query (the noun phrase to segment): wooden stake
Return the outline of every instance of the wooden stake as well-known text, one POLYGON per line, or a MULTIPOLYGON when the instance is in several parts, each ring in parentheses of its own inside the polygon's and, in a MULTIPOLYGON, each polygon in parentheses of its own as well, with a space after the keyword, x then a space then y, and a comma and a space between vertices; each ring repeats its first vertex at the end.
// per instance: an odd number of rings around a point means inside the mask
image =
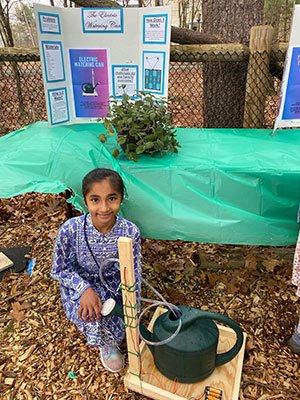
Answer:
POLYGON ((136 291, 133 255, 132 239, 123 237, 118 239, 119 258, 121 279, 124 319, 126 330, 126 336, 129 366, 129 373, 136 376, 140 379, 140 354, 138 328, 138 319, 136 299, 136 291))
POLYGON ((273 27, 268 25, 264 26, 256 26, 251 28, 250 35, 250 55, 247 73, 246 92, 245 98, 244 119, 243 128, 263 128, 264 124, 264 114, 266 98, 270 88, 270 76, 269 72, 270 54, 272 49, 273 27))

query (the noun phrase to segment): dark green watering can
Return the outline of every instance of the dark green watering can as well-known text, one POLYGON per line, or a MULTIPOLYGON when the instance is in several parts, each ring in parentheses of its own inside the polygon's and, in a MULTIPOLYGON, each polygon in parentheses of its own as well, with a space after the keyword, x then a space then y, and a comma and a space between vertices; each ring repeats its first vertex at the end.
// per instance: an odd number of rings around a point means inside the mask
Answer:
POLYGON ((82 91, 85 93, 90 94, 94 93, 95 89, 98 85, 100 83, 96 83, 96 85, 94 85, 91 83, 83 83, 82 86, 82 91))
MULTIPOLYGON (((177 380, 183 383, 193 383, 204 379, 211 375, 216 367, 223 365, 233 359, 238 353, 243 343, 243 334, 239 325, 231 319, 221 314, 200 310, 187 306, 178 306, 176 311, 169 311, 158 317, 154 324, 153 333, 140 324, 139 328, 142 335, 147 341, 156 342, 166 341, 178 328, 179 319, 181 319, 182 325, 178 333, 170 342, 160 345, 147 345, 154 357, 154 362, 157 368, 163 375, 172 380, 177 380), (236 335, 236 341, 233 347, 225 353, 217 354, 217 348, 219 336, 219 331, 217 326, 214 321, 218 321, 227 325, 235 331, 236 335)), ((111 311, 105 315, 117 315, 122 316, 122 308, 117 306, 111 311)), ((104 313, 108 311, 104 308, 104 313)))

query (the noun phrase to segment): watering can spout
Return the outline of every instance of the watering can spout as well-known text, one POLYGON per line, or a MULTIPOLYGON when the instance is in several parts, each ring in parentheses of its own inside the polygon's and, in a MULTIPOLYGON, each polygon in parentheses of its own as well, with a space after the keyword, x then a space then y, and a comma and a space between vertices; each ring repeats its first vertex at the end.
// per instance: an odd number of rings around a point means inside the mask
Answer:
POLYGON ((153 334, 153 333, 148 330, 143 324, 140 324, 139 327, 140 333, 144 341, 146 338, 147 344, 147 345, 153 356, 154 356, 154 352, 155 346, 154 346, 148 343, 154 341, 153 334))

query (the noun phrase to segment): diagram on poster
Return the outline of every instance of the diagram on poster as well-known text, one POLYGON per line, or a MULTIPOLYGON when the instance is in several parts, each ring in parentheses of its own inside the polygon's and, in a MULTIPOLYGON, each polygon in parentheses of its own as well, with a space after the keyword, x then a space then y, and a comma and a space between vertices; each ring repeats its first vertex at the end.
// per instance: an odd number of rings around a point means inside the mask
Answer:
POLYGON ((67 98, 67 92, 66 88, 57 88, 59 89, 54 89, 48 90, 48 96, 50 108, 50 112, 51 124, 53 125, 68 122, 69 120, 69 112, 67 98))
POLYGON ((63 59, 62 46, 61 42, 42 41, 42 45, 44 62, 46 78, 46 82, 56 82, 65 80, 64 63, 63 59))
POLYGON ((130 66, 126 65, 112 65, 113 91, 113 97, 121 97, 125 93, 132 97, 136 96, 138 89, 138 65, 132 65, 130 66))
POLYGON ((164 87, 164 74, 165 56, 165 52, 143 51, 143 90, 152 92, 160 94, 163 93, 164 87))
POLYGON ((167 33, 167 28, 168 14, 152 14, 150 15, 144 15, 143 20, 143 44, 155 44, 159 43, 164 44, 166 43, 167 33))
POLYGON ((71 73, 75 111, 75 117, 94 117, 105 116, 107 112, 108 99, 109 95, 109 81, 108 72, 109 64, 108 49, 69 49, 69 53, 71 73))

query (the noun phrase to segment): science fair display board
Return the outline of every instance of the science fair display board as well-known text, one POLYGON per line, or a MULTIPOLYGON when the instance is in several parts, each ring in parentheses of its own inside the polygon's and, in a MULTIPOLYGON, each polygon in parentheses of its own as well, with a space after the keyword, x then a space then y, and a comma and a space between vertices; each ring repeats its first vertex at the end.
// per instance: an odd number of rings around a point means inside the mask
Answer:
POLYGON ((121 98, 124 91, 134 99, 139 90, 151 93, 157 96, 166 98, 168 93, 168 80, 171 24, 171 7, 135 8, 61 8, 34 4, 34 8, 37 24, 47 110, 49 126, 73 123, 92 122, 106 116, 109 97, 121 98))
POLYGON ((300 5, 295 5, 290 35, 289 45, 286 57, 285 65, 282 82, 278 115, 275 122, 274 131, 279 128, 283 128, 300 127, 300 5))

